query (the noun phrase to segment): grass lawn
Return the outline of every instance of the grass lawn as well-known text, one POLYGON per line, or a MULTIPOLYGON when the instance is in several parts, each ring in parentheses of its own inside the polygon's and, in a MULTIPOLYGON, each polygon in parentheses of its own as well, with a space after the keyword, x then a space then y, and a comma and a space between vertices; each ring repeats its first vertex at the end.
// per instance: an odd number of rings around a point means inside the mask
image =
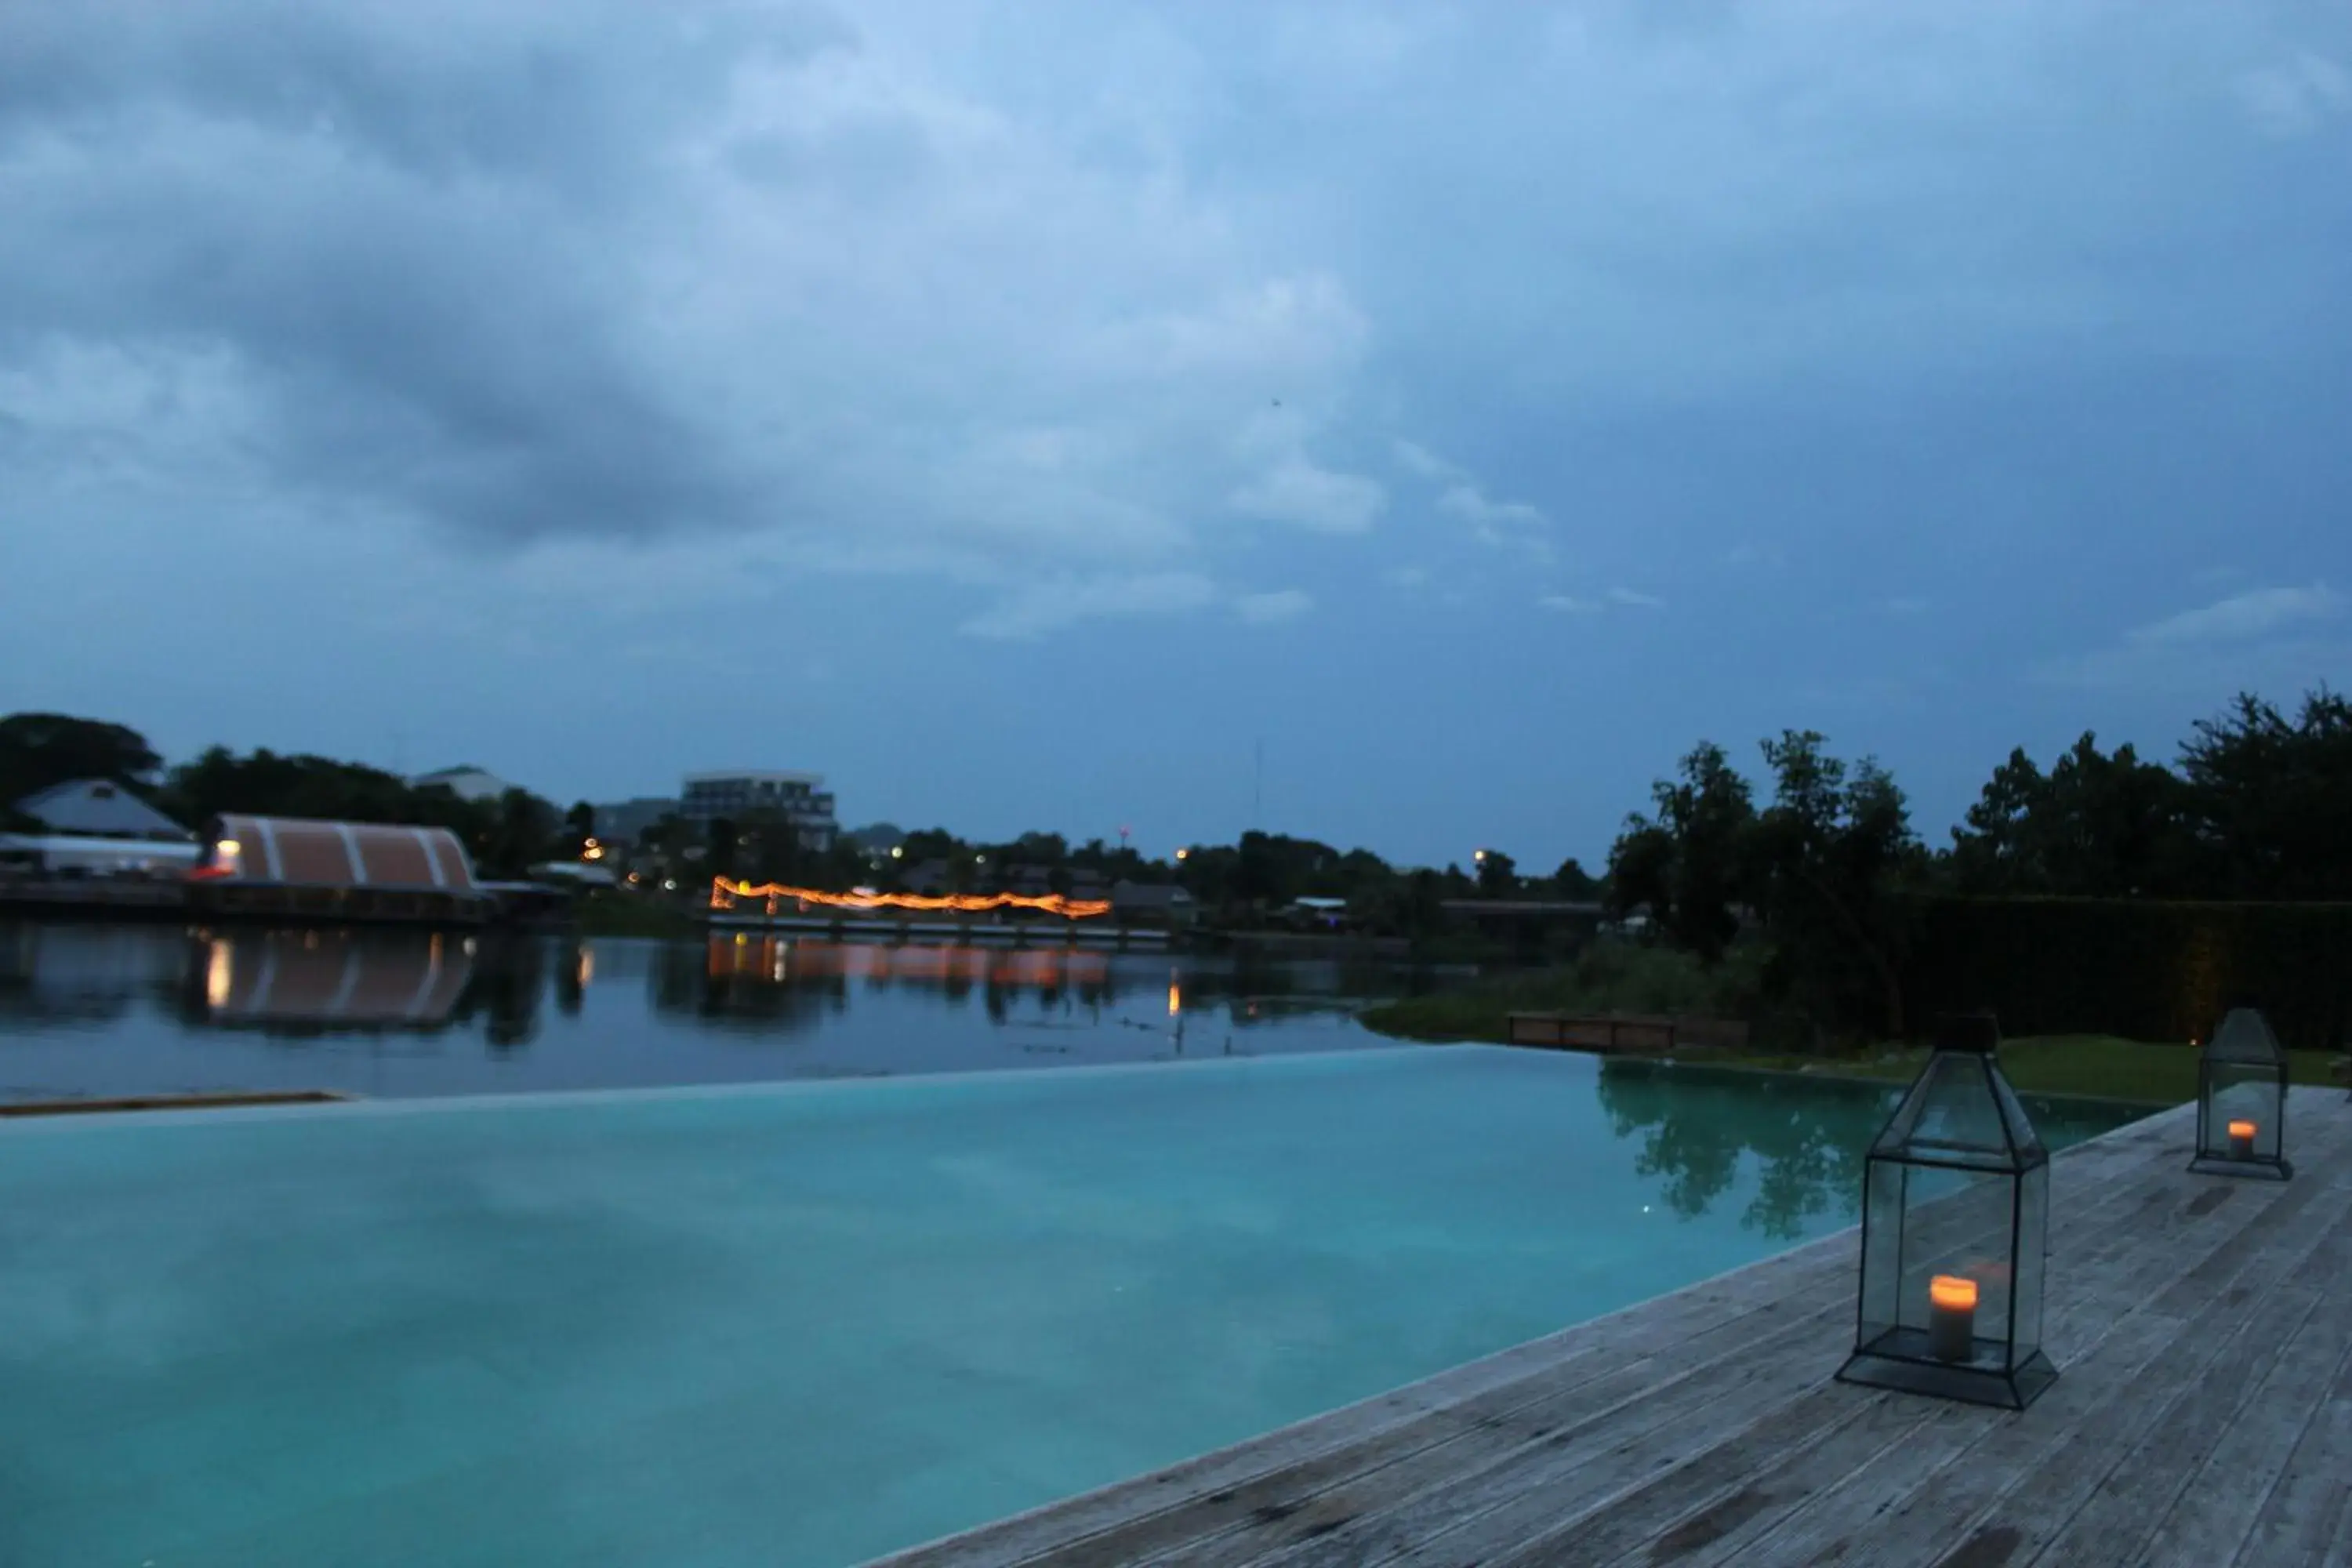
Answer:
MULTIPOLYGON (((1597 1013, 1742 1016, 1732 991, 1707 996, 1706 982, 1654 955, 1634 959, 1491 976, 1463 987, 1378 1005, 1359 1016, 1367 1027, 1398 1037, 1431 1041, 1505 1041, 1508 1013, 1554 1010, 1597 1013)), ((2020 1090, 2173 1105, 2195 1098, 2198 1052, 2189 1045, 2137 1042, 2109 1036, 2055 1036, 2006 1039, 2000 1053, 2003 1070, 2020 1090)), ((1679 1051, 1681 1058, 1769 1070, 1909 1080, 1926 1059, 1924 1046, 1888 1046, 1877 1049, 1814 1057, 1730 1052, 1679 1051)), ((2290 1079, 2297 1084, 2329 1085, 2332 1052, 2291 1052, 2290 1079)))
MULTIPOLYGON (((2154 1044, 2105 1036, 2024 1037, 2002 1041, 1999 1058, 2005 1076, 2021 1091, 2169 1104, 2192 1100, 2197 1091, 2199 1051, 2185 1044, 2154 1044)), ((1914 1077, 1927 1056, 1925 1047, 1910 1047, 1835 1060, 1790 1057, 1725 1057, 1727 1062, 1783 1071, 1811 1070, 1904 1080, 1914 1077)), ((2290 1052, 2290 1079, 2294 1083, 2327 1085, 2332 1054, 2325 1051, 2290 1052)))

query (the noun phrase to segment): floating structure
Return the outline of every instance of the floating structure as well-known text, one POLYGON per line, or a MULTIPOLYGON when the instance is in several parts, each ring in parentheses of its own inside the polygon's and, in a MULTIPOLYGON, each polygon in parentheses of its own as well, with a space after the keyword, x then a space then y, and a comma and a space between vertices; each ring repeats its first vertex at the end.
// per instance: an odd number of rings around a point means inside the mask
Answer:
POLYGON ((205 837, 201 859, 189 875, 189 906, 198 915, 256 915, 333 921, 464 925, 482 924, 496 911, 496 902, 477 882, 464 846, 451 831, 439 827, 232 815, 215 819, 205 837))

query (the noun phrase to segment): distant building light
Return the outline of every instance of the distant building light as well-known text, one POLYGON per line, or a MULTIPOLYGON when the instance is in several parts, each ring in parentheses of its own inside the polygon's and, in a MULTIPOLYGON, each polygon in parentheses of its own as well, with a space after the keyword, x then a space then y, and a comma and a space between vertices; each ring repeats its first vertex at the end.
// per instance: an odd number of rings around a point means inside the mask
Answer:
POLYGON ((904 855, 904 846, 893 846, 889 852, 892 858, 902 858, 904 855))

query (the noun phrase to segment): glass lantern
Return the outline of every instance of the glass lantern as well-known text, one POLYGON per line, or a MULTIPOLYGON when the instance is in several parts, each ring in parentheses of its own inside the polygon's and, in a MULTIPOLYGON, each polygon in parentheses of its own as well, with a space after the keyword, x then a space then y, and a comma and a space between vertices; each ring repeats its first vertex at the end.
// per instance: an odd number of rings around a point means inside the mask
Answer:
POLYGON ((1841 1381, 2021 1410, 2055 1381, 2056 1370, 2042 1349, 2043 1280, 2048 1215, 2048 1152, 1996 1062, 1999 1026, 1989 1014, 1940 1019, 1930 1058, 1866 1155, 1856 1351, 1837 1375, 1841 1381))
POLYGON ((2284 1180, 2292 1176, 2292 1165, 2284 1156, 2284 1124, 2288 1086, 2288 1058, 2260 1009, 2249 1004, 2231 1006, 2200 1054, 2197 1152, 2189 1168, 2195 1173, 2284 1180))

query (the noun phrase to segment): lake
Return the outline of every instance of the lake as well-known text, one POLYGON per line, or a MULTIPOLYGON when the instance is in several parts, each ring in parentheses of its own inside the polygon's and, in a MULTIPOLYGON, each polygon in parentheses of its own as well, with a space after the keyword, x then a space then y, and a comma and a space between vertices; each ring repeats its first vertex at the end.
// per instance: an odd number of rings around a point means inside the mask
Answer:
POLYGON ((1428 975, 1320 962, 1241 963, 1218 957, 1071 950, 865 945, 751 933, 684 942, 385 931, 309 931, 0 921, 0 1102, 218 1090, 325 1090, 391 1098, 914 1074, 1321 1051, 1388 1044, 1353 1021, 1360 1005, 1429 985, 1428 975))

